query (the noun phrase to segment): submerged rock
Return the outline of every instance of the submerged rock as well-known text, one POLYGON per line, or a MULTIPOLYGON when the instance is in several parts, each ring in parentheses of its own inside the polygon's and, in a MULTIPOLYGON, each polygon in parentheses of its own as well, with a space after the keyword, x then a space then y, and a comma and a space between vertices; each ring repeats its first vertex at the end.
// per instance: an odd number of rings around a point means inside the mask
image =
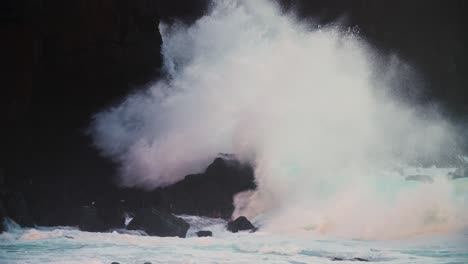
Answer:
POLYGON ((330 260, 335 261, 342 261, 345 259, 338 257, 334 257, 330 260))
POLYGON ((177 237, 185 238, 187 232, 190 226, 186 221, 173 215, 169 213, 151 208, 147 208, 145 209, 141 209, 135 216, 128 225, 126 229, 133 230, 140 230, 144 231, 149 235, 153 236, 170 237, 179 236, 177 237))
POLYGON ((205 230, 201 230, 201 231, 196 232, 196 235, 199 237, 210 237, 212 236, 212 232, 210 231, 205 230))
POLYGON ((246 217, 242 216, 241 216, 236 219, 232 221, 228 222, 227 227, 228 230, 234 233, 239 232, 237 231, 251 230, 255 231, 257 229, 253 225, 246 217))
POLYGON ((346 259, 338 257, 334 257, 330 260, 335 261, 354 261, 369 262, 369 260, 364 258, 357 257, 350 259, 346 259))
POLYGON ((406 181, 417 181, 427 183, 433 183, 433 181, 434 181, 432 177, 427 175, 410 175, 405 178, 406 181))
POLYGON ((464 167, 458 168, 453 172, 450 172, 449 175, 448 175, 450 179, 454 180, 462 178, 467 178, 468 176, 468 166, 464 167))
POLYGON ((356 257, 357 258, 353 258, 353 260, 358 261, 365 262, 369 262, 369 260, 364 258, 356 257))

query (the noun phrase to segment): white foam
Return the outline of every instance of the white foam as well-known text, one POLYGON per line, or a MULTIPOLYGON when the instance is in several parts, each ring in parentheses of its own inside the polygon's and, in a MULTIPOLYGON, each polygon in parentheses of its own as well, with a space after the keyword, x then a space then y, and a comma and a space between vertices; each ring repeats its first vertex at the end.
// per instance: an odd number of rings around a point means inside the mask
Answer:
MULTIPOLYGON (((45 230, 39 227, 37 230, 27 229, 18 230, 21 234, 12 240, 0 242, 0 263, 18 264, 23 263, 105 263, 118 262, 123 264, 130 263, 251 263, 329 263, 334 256, 350 261, 354 258, 363 258, 373 261, 382 261, 388 263, 439 263, 442 258, 446 261, 463 263, 468 260, 468 251, 466 247, 468 240, 468 231, 435 236, 421 236, 416 238, 396 241, 366 241, 352 240, 334 237, 317 235, 307 231, 283 234, 274 234, 262 231, 254 233, 242 233, 219 232, 213 237, 191 237, 186 239, 176 238, 165 238, 113 233, 98 233, 82 232, 78 230, 56 228, 52 230, 45 230), (35 239, 29 239, 31 234, 35 234, 35 239)), ((198 223, 219 220, 184 216, 198 223)))

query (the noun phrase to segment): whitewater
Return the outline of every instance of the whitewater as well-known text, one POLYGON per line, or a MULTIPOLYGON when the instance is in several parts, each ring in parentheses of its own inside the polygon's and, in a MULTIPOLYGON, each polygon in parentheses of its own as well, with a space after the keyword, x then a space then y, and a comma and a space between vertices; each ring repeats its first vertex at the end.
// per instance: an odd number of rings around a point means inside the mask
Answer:
POLYGON ((237 194, 234 198, 234 216, 246 215, 259 228, 259 232, 234 234, 226 232, 224 220, 182 215, 191 225, 187 239, 150 237, 138 232, 115 230, 110 233, 89 233, 66 227, 22 229, 8 222, 9 230, 0 236, 0 263, 122 263, 303 263, 355 263, 360 260, 387 263, 468 263, 468 181, 466 177, 467 158, 463 157, 464 129, 444 117, 436 103, 422 104, 400 94, 404 89, 424 90, 424 79, 418 71, 396 55, 383 54, 366 42, 357 29, 338 25, 320 25, 299 19, 292 13, 283 11, 274 1, 215 0, 202 18, 189 25, 181 23, 160 24, 164 76, 146 89, 134 92, 121 102, 95 115, 88 131, 100 153, 120 164, 120 185, 148 189, 167 186, 182 180, 185 175, 202 171, 219 153, 228 153, 239 160, 253 166, 258 189, 237 194), (212 238, 197 238, 193 232, 203 229, 214 231, 212 238), (452 179, 458 173, 463 177, 452 179))
POLYGON ((297 19, 293 13, 283 11, 274 1, 217 0, 213 2, 206 15, 189 25, 180 23, 160 24, 165 77, 157 81, 147 89, 133 93, 122 102, 95 115, 89 132, 101 153, 120 164, 120 184, 149 189, 173 184, 188 174, 201 171, 220 153, 228 153, 254 167, 257 190, 236 194, 234 217, 243 215, 251 219, 263 214, 267 219, 263 229, 274 232, 285 232, 311 228, 319 232, 359 239, 388 239, 441 230, 452 231, 465 227, 468 217, 465 201, 453 198, 452 186, 445 179, 408 189, 395 187, 401 180, 401 171, 411 167, 458 166, 464 143, 463 130, 440 113, 436 103, 418 104, 400 92, 406 89, 424 89, 424 79, 418 71, 396 55, 387 55, 370 46, 359 34, 359 30, 338 25, 324 26, 297 19), (429 222, 427 215, 434 215, 429 222))
POLYGON ((402 240, 363 240, 315 235, 306 232, 290 234, 276 234, 260 231, 255 233, 243 232, 234 234, 225 230, 225 220, 190 216, 181 216, 191 224, 187 238, 166 238, 145 236, 136 232, 117 230, 110 233, 96 233, 84 232, 68 227, 38 227, 31 229, 22 229, 9 222, 9 231, 0 235, 0 263, 19 264, 39 263, 68 264, 109 264, 115 261, 122 264, 165 263, 286 263, 292 264, 311 263, 362 263, 357 260, 382 263, 414 263, 429 264, 433 263, 460 264, 468 263, 468 230, 451 234, 441 234, 415 237, 402 240), (195 231, 202 230, 212 230, 213 237, 196 238, 195 231))
MULTIPOLYGON (((74 227, 47 227, 21 228, 11 220, 6 220, 7 231, 0 235, 0 263, 11 264, 45 263, 62 264, 109 264, 116 261, 121 264, 166 263, 286 263, 294 264, 307 263, 361 263, 357 261, 379 263, 464 264, 468 263, 468 227, 454 231, 440 230, 409 235, 404 237, 388 239, 358 239, 318 232, 312 228, 306 228, 292 232, 265 231, 264 226, 268 219, 267 215, 260 215, 253 220, 254 225, 260 228, 256 233, 247 232, 232 233, 226 230, 227 220, 195 216, 181 215, 190 225, 186 238, 170 237, 149 237, 142 231, 133 231, 119 229, 106 233, 83 232, 74 227), (196 232, 202 230, 211 230, 214 237, 197 237, 196 232)), ((446 178, 447 174, 456 172, 456 168, 420 167, 408 167, 401 171, 403 178, 389 188, 405 189, 409 190, 423 186, 430 186, 435 183, 427 183, 416 181, 404 181, 404 177, 415 175, 426 175, 434 178, 434 182, 446 178)), ((468 178, 453 179, 449 184, 453 189, 455 197, 468 202, 468 178)), ((426 221, 432 221, 438 216, 428 213, 426 221)), ((393 215, 390 220, 399 222, 399 215, 393 215)), ((405 223, 400 223, 403 230, 405 223)), ((126 224, 132 219, 128 217, 126 224)))

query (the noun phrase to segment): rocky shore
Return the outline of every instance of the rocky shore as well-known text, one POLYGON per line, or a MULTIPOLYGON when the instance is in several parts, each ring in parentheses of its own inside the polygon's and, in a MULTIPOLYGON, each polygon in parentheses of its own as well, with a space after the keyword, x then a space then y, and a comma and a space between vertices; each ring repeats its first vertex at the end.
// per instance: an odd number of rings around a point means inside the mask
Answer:
MULTIPOLYGON (((2 190, 0 194, 0 218, 1 222, 8 217, 23 227, 44 226, 77 226, 81 231, 98 232, 104 232, 116 229, 140 230, 145 232, 149 235, 185 237, 189 226, 185 221, 173 215, 176 214, 183 214, 221 218, 229 220, 233 212, 233 196, 237 193, 256 188, 252 167, 224 156, 216 158, 203 173, 188 175, 181 181, 173 185, 148 192, 135 189, 117 189, 96 200, 91 201, 87 198, 70 194, 66 202, 58 205, 53 195, 45 197, 51 197, 49 201, 38 203, 34 202, 45 198, 39 193, 30 193, 26 194, 9 190, 2 190), (133 219, 126 226, 125 221, 129 216, 133 219), (27 201, 25 196, 34 199, 27 201), (43 203, 49 205, 42 207, 43 203)), ((238 230, 253 229, 254 226, 245 228, 245 221, 249 222, 244 218, 240 228, 233 229, 228 226, 228 230, 238 230)), ((61 190, 51 190, 59 194, 61 190)), ((4 230, 3 223, 0 230, 4 230)))

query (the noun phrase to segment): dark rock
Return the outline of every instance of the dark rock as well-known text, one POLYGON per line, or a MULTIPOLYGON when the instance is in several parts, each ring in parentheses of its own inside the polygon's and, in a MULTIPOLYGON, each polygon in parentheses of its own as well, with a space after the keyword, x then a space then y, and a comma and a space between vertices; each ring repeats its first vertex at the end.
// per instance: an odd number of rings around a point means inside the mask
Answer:
POLYGON ((354 258, 353 259, 353 260, 358 261, 365 262, 369 262, 369 260, 367 259, 362 258, 358 257, 354 258))
POLYGON ((84 231, 95 232, 102 232, 107 230, 107 229, 102 219, 98 216, 97 209, 93 206, 83 206, 80 210, 79 226, 80 230, 84 231))
POLYGON ((406 181, 417 181, 427 183, 433 183, 433 181, 434 181, 432 177, 425 175, 410 175, 405 178, 406 181))
POLYGON ((354 261, 369 262, 369 260, 367 259, 358 257, 350 259, 346 259, 339 257, 334 257, 330 260, 335 261, 346 261, 344 260, 354 261))
POLYGON ((210 237, 212 236, 212 232, 210 231, 205 230, 201 230, 201 231, 196 232, 197 236, 200 237, 210 237))
POLYGON ((23 227, 34 227, 34 221, 30 213, 28 208, 27 203, 22 194, 18 192, 8 192, 3 194, 4 212, 5 215, 10 218, 23 227))
POLYGON ((338 257, 334 257, 330 260, 335 261, 342 261, 345 259, 338 257))
POLYGON ((113 262, 110 264, 121 264, 118 262, 113 262))
POLYGON ((224 158, 217 158, 209 165, 204 173, 188 175, 181 181, 173 185, 160 190, 162 203, 167 205, 167 209, 176 214, 183 214, 198 215, 219 218, 229 219, 233 212, 233 196, 238 193, 243 191, 255 189, 256 185, 254 179, 254 175, 252 167, 225 156, 224 158))
POLYGON ((105 225, 108 229, 112 229, 125 228, 125 215, 123 211, 121 211, 117 208, 106 208, 106 210, 98 209, 98 214, 100 218, 101 218, 105 225))
POLYGON ((146 262, 143 264, 153 264, 150 262, 146 262))
POLYGON ((98 201, 96 205, 98 215, 108 230, 109 229, 125 228, 125 211, 119 203, 107 200, 105 201, 98 201))
POLYGON ((232 221, 230 221, 227 225, 227 229, 232 232, 235 233, 239 231, 250 230, 254 230, 255 228, 252 224, 246 217, 242 216, 241 216, 236 219, 232 221))
POLYGON ((139 210, 127 227, 128 230, 140 230, 144 231, 148 234, 153 236, 170 237, 178 236, 179 237, 184 238, 189 228, 189 224, 182 219, 175 216, 170 213, 155 209, 149 208, 139 210))
POLYGON ((117 205, 114 207, 110 206, 102 206, 94 205, 92 206, 84 206, 80 208, 79 215, 79 220, 78 225, 81 231, 98 232, 102 232, 107 231, 111 229, 118 228, 125 228, 125 214, 121 208, 117 205))

